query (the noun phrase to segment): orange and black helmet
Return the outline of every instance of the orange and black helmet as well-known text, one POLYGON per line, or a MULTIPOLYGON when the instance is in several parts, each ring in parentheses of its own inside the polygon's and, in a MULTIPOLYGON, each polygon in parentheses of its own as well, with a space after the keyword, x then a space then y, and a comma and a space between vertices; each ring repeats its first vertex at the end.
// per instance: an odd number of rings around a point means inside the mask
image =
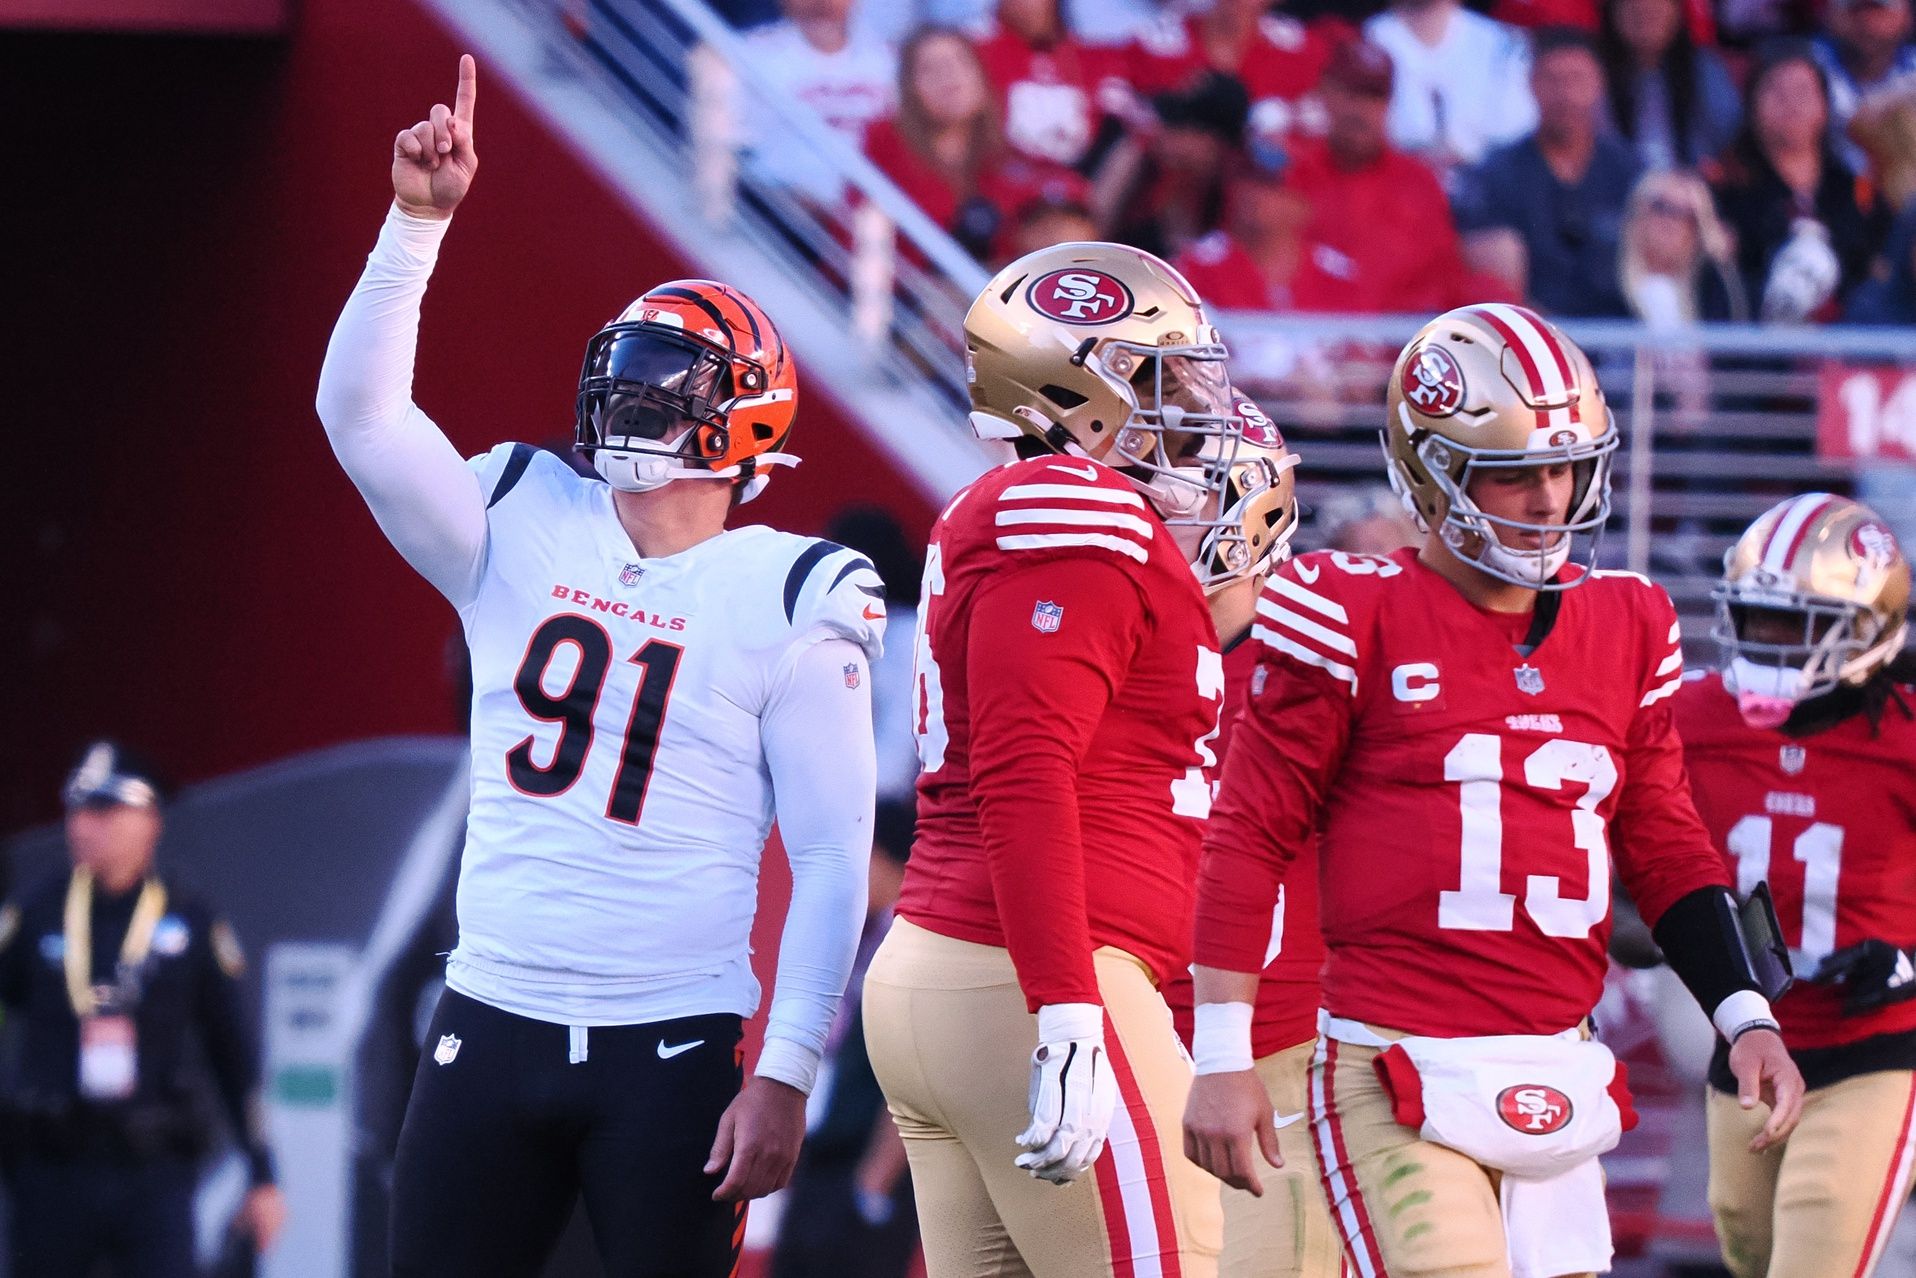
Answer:
POLYGON ((762 488, 767 465, 794 464, 797 459, 782 451, 795 417, 797 389, 796 365, 771 320, 757 304, 738 290, 709 280, 674 280, 650 289, 590 339, 575 400, 576 444, 616 486, 642 490, 687 474, 731 479, 747 487, 747 500, 762 488), (621 484, 621 468, 653 479, 621 484), (692 428, 675 434, 688 421, 692 428))

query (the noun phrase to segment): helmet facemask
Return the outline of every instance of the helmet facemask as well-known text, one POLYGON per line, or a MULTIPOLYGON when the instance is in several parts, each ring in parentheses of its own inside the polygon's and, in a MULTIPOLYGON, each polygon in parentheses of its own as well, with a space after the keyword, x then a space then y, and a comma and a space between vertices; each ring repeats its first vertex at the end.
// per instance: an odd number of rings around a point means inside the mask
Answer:
MULTIPOLYGON (((1576 537, 1585 536, 1581 565, 1586 571, 1594 566, 1602 529, 1610 516, 1610 471, 1619 436, 1610 429, 1595 439, 1578 439, 1560 445, 1513 452, 1475 449, 1431 432, 1413 433, 1413 452, 1445 500, 1439 535, 1453 554, 1491 577, 1537 591, 1559 591, 1577 585, 1584 573, 1562 578, 1561 571, 1570 561, 1576 537), (1572 467, 1573 481, 1567 516, 1562 523, 1537 523, 1486 513, 1467 495, 1471 480, 1478 472, 1566 464, 1572 467), (1508 545, 1498 534, 1500 529, 1538 538, 1536 548, 1508 545)), ((1407 494, 1405 480, 1390 452, 1388 431, 1382 434, 1390 479, 1421 528, 1428 524, 1407 494)))
POLYGON ((1192 479, 1215 487, 1216 497, 1192 514, 1164 520, 1181 545, 1192 547, 1191 562, 1202 588, 1209 594, 1246 577, 1260 578, 1290 557, 1290 540, 1298 520, 1296 498, 1279 496, 1285 475, 1299 463, 1299 456, 1286 450, 1265 448, 1238 437, 1221 441, 1222 461, 1201 461, 1195 469, 1213 473, 1192 479))
POLYGON ((1084 365, 1113 387, 1131 411, 1102 460, 1128 474, 1168 522, 1182 521, 1220 507, 1243 436, 1244 420, 1235 408, 1226 365, 1227 351, 1221 342, 1149 346, 1114 339, 1100 343, 1085 356, 1084 365))
MULTIPOLYGON (((735 377, 764 385, 763 371, 753 362, 725 352, 663 324, 616 324, 596 334, 589 345, 580 390, 576 399, 576 448, 590 456, 596 471, 616 489, 632 492, 652 491, 678 478, 738 479, 744 472, 742 466, 712 467, 712 459, 722 457, 728 448, 726 412, 735 399, 735 377)), ((783 455, 767 454, 758 461, 780 461, 783 455)), ((761 476, 748 479, 747 484, 763 486, 761 476)))
POLYGON ((1756 728, 1781 727, 1799 703, 1830 694, 1845 683, 1859 683, 1895 656, 1906 639, 1906 625, 1888 626, 1867 606, 1847 600, 1804 592, 1726 582, 1715 588, 1716 620, 1712 633, 1720 649, 1725 688, 1736 697, 1744 720, 1756 728), (1797 635, 1792 641, 1750 638, 1752 624, 1779 620, 1797 635))

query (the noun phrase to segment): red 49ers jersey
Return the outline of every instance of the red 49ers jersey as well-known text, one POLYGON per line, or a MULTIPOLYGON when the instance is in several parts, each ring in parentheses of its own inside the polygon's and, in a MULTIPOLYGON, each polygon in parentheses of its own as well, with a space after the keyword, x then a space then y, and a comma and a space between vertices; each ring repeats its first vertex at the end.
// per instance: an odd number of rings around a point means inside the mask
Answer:
MULTIPOLYGON (((1308 25, 1278 13, 1262 16, 1240 66, 1230 71, 1243 82, 1252 104, 1249 128, 1258 135, 1280 136, 1295 131, 1321 135, 1327 127, 1326 113, 1316 88, 1337 44, 1356 33, 1337 19, 1327 19, 1308 25)), ((1197 15, 1166 15, 1147 27, 1124 49, 1126 78, 1136 91, 1147 96, 1188 87, 1212 68, 1205 47, 1202 19, 1197 15)))
MULTIPOLYGON (((1314 838, 1302 847, 1292 865, 1273 912, 1252 1022, 1252 1052, 1259 1059, 1314 1038, 1325 950, 1318 922, 1316 849, 1314 838)), ((1225 652, 1225 702, 1217 753, 1220 761, 1228 758, 1229 743, 1257 661, 1257 646, 1247 638, 1225 652)), ((1192 1043, 1194 991, 1189 969, 1180 969, 1163 991, 1181 1040, 1188 1046, 1192 1043)))
MULTIPOLYGON (((1916 947, 1916 724, 1892 705, 1875 732, 1861 713, 1805 738, 1747 726, 1716 674, 1686 683, 1675 699, 1675 713, 1698 811, 1743 893, 1768 880, 1797 975, 1806 978, 1831 951, 1873 938, 1904 948, 1916 947)), ((1916 1029, 1916 1001, 1849 1018, 1841 1015, 1842 988, 1798 983, 1774 1007, 1792 1049, 1836 1046, 1876 1035, 1916 1029)))
POLYGON ((1200 830, 1208 813, 1224 677, 1208 607, 1189 564, 1138 490, 1114 470, 1089 461, 1058 458, 1020 461, 988 473, 954 498, 932 531, 916 640, 914 706, 921 764, 917 840, 907 868, 897 912, 921 926, 958 939, 1009 948, 1030 1005, 1100 1001, 1090 956, 1097 945, 1117 946, 1145 962, 1159 983, 1187 964, 1200 830))
POLYGON ((1431 1036, 1551 1033, 1579 1024, 1597 1003, 1606 966, 1612 861, 1649 922, 1685 893, 1728 880, 1689 799, 1668 700, 1681 683, 1675 612, 1663 590, 1635 575, 1602 573, 1563 594, 1553 629, 1528 659, 1515 650, 1514 619, 1478 609, 1408 549, 1387 557, 1311 553, 1277 570, 1258 603, 1259 658, 1205 842, 1197 931, 1197 962, 1246 973, 1262 967, 1270 909, 1288 862, 1317 834, 1321 922, 1328 950, 1323 1003, 1333 1014, 1431 1036))

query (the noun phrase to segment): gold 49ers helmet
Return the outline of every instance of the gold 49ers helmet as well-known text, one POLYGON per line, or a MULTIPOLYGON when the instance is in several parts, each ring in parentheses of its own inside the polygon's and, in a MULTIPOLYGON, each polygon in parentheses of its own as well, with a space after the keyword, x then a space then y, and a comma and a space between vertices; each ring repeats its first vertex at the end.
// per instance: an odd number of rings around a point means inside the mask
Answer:
POLYGON ((1427 323, 1402 351, 1387 385, 1387 424, 1381 435, 1391 482, 1422 528, 1436 528, 1453 552, 1491 576, 1537 590, 1558 590, 1577 584, 1586 574, 1558 575, 1571 555, 1573 535, 1587 533, 1585 564, 1594 562, 1597 536, 1610 512, 1610 466, 1619 436, 1588 357, 1554 326, 1525 308, 1503 304, 1481 304, 1452 310, 1427 323), (1487 515, 1467 495, 1470 478, 1484 469, 1570 464, 1575 481, 1566 516, 1562 523, 1534 523, 1487 515), (1499 528, 1538 541, 1536 546, 1509 545, 1499 537, 1499 528))
POLYGON ((1214 520, 1245 438, 1226 370, 1227 351, 1190 284, 1173 268, 1150 253, 1112 243, 1066 243, 1028 254, 998 272, 970 308, 964 324, 973 429, 982 438, 1029 440, 1048 451, 1096 460, 1124 472, 1168 521, 1214 520))
POLYGON ((1234 411, 1243 422, 1241 437, 1207 440, 1197 459, 1202 466, 1214 455, 1228 455, 1212 518, 1206 518, 1204 508, 1183 519, 1166 521, 1175 530, 1187 523, 1198 530, 1191 564, 1207 594, 1244 578, 1259 579, 1287 559, 1299 516, 1293 471, 1299 455, 1289 450, 1275 424, 1248 398, 1234 391, 1234 411))
POLYGON ((1909 564, 1890 529, 1867 506, 1828 493, 1810 493, 1785 501, 1759 517, 1726 554, 1724 577, 1714 592, 1718 619, 1713 633, 1720 646, 1725 687, 1736 696, 1745 719, 1756 727, 1779 727, 1797 704, 1844 686, 1863 683, 1893 660, 1904 646, 1911 577, 1909 564))

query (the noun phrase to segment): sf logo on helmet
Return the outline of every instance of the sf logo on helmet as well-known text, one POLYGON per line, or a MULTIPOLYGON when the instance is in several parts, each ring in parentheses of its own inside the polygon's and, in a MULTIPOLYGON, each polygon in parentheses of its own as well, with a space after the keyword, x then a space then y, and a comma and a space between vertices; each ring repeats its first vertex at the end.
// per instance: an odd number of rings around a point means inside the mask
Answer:
POLYGON ((1043 275, 1030 286, 1026 298, 1035 310, 1052 319, 1073 324, 1107 324, 1127 317, 1135 307, 1129 288, 1116 278, 1099 271, 1081 268, 1068 268, 1043 275))
POLYGON ((1401 381, 1402 394, 1412 407, 1425 416, 1440 417, 1454 414, 1462 407, 1464 399, 1464 381, 1462 371, 1450 353, 1440 347, 1425 346, 1412 357, 1406 366, 1401 381))
POLYGON ((1253 402, 1245 397, 1235 400, 1234 411, 1243 421, 1243 437, 1254 445, 1267 448, 1281 447, 1283 442, 1280 433, 1267 415, 1253 402))
POLYGON ((1572 1107, 1568 1097, 1558 1089, 1540 1084, 1507 1087, 1497 1096, 1497 1110, 1503 1121, 1514 1130, 1526 1134, 1546 1135, 1559 1131, 1570 1122, 1572 1107))
POLYGON ((1879 570, 1893 563, 1897 555, 1896 541, 1888 529, 1879 523, 1868 522, 1856 527, 1851 539, 1851 553, 1870 569, 1879 570))

